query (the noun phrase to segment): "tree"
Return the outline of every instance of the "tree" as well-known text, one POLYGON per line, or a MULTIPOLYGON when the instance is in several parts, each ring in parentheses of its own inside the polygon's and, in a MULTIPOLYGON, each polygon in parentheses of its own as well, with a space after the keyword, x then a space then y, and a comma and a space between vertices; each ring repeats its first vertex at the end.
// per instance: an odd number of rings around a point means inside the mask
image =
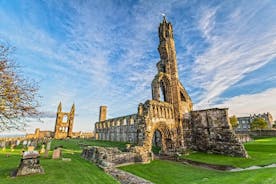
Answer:
POLYGON ((37 85, 34 81, 30 81, 24 78, 20 74, 19 68, 16 64, 10 57, 12 49, 8 46, 0 45, 0 132, 6 130, 17 129, 19 130, 25 127, 26 123, 31 118, 38 117, 40 114, 37 109, 39 105, 37 98, 38 89, 37 85))
POLYGON ((274 128, 276 128, 276 120, 275 120, 272 126, 274 128))
POLYGON ((233 129, 235 129, 238 125, 238 120, 236 116, 234 115, 229 118, 230 120, 230 124, 231 124, 233 129))
POLYGON ((259 117, 255 118, 250 124, 250 129, 253 130, 260 130, 264 129, 268 127, 267 123, 263 118, 259 117))

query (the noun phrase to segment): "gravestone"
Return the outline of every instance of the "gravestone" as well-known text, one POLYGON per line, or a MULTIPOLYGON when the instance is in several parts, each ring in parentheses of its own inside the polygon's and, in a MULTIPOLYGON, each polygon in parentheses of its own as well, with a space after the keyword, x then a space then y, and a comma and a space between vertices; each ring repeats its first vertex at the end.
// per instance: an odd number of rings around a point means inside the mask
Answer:
POLYGON ((24 148, 25 147, 27 146, 27 141, 25 139, 22 144, 24 148))
POLYGON ((30 152, 34 151, 34 146, 28 146, 28 152, 30 152))
POLYGON ((40 149, 40 154, 45 153, 45 145, 43 143, 41 150, 40 149))
POLYGON ((12 153, 14 150, 15 144, 12 144, 10 148, 12 153))
POLYGON ((21 176, 33 174, 37 174, 38 173, 42 174, 44 173, 44 169, 41 166, 39 160, 39 155, 37 151, 26 151, 28 152, 24 152, 23 156, 20 162, 20 164, 18 168, 13 174, 13 176, 21 176))
POLYGON ((5 141, 2 141, 1 144, 1 148, 7 147, 6 146, 6 145, 5 141))
POLYGON ((61 148, 57 148, 55 149, 54 149, 52 157, 52 159, 59 159, 61 156, 61 148))
POLYGON ((2 151, 5 151, 6 150, 6 146, 4 144, 4 148, 3 146, 2 151))
POLYGON ((44 158, 48 158, 49 154, 49 150, 46 149, 44 154, 44 158))
POLYGON ((51 147, 51 141, 49 141, 48 143, 47 141, 46 150, 48 150, 49 151, 51 147))
POLYGON ((20 140, 17 140, 16 142, 16 146, 19 146, 20 142, 20 140))

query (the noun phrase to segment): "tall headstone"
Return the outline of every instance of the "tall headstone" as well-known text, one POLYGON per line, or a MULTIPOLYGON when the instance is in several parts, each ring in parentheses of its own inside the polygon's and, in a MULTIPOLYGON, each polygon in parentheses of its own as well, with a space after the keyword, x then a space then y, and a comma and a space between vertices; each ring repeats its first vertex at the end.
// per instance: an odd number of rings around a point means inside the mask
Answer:
POLYGON ((51 147, 51 141, 49 141, 48 143, 47 141, 46 150, 48 150, 49 151, 51 147))

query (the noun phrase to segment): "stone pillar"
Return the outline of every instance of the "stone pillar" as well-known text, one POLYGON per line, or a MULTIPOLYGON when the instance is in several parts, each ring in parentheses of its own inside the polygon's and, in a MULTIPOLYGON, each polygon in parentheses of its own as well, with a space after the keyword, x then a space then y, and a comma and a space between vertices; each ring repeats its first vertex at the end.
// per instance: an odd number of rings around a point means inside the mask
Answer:
POLYGON ((107 114, 107 106, 100 106, 100 107, 99 122, 104 121, 106 120, 107 114))

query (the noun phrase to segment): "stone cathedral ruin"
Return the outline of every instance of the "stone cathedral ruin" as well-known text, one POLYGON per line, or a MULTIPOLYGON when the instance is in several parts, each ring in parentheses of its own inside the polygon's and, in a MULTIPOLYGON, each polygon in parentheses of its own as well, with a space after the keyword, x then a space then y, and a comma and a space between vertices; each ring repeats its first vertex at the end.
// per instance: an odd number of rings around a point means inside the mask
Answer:
POLYGON ((140 103, 138 107, 138 113, 111 119, 106 119, 107 113, 107 106, 101 106, 100 109, 99 121, 95 125, 96 138, 100 140, 118 141, 136 143, 134 150, 136 152, 150 155, 153 144, 159 144, 161 148, 161 153, 166 154, 173 154, 177 152, 184 152, 188 150, 192 150, 243 157, 248 157, 247 153, 243 146, 233 132, 228 117, 228 108, 216 108, 193 111, 193 105, 190 97, 178 77, 178 72, 172 24, 166 21, 165 16, 159 27, 159 45, 158 49, 160 56, 160 60, 157 64, 157 73, 152 82, 152 100, 147 100, 144 104, 140 103))

